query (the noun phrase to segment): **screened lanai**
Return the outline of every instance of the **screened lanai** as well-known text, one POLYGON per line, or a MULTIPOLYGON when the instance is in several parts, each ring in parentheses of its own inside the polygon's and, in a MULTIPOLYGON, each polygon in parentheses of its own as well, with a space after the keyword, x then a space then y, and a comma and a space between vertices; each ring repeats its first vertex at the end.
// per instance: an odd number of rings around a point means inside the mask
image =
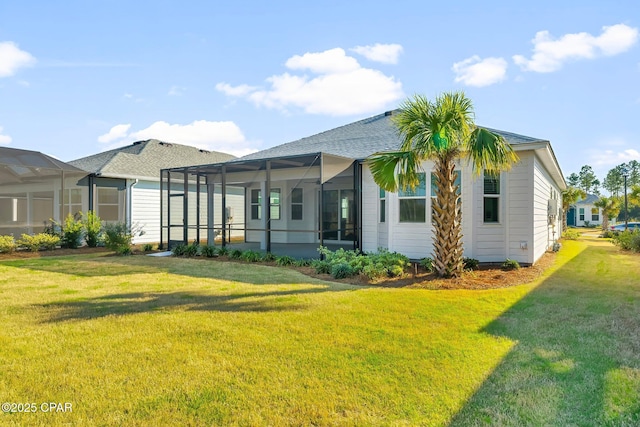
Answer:
POLYGON ((166 169, 161 170, 161 244, 171 248, 180 243, 197 242, 201 244, 234 247, 295 256, 300 258, 316 256, 319 245, 331 247, 360 248, 361 237, 360 186, 360 164, 352 159, 321 153, 314 153, 274 158, 232 161, 223 163, 166 169))
POLYGON ((87 175, 84 171, 39 152, 4 147, 0 147, 0 235, 13 235, 18 238, 22 233, 32 234, 43 231, 46 223, 52 219, 58 221, 69 213, 74 213, 83 209, 86 187, 79 186, 78 182, 87 175))

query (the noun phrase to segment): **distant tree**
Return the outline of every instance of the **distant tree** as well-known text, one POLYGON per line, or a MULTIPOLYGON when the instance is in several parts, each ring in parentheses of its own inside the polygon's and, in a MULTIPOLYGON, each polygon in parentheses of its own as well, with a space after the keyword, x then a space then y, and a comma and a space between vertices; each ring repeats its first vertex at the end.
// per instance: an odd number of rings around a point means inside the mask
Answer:
POLYGON ((600 197, 600 199, 594 203, 595 206, 602 209, 602 229, 607 231, 608 227, 609 220, 617 217, 620 211, 620 198, 613 196, 611 197, 600 197))
POLYGON ((623 189, 624 184, 623 169, 623 165, 619 165, 609 171, 603 181, 602 185, 611 195, 615 196, 619 196, 623 189))
POLYGON ((598 189, 600 182, 597 178, 591 166, 587 165, 583 165, 578 175, 579 179, 578 187, 585 191, 587 194, 594 193, 598 194, 598 189))
POLYGON ((632 160, 626 164, 627 169, 628 173, 627 184, 629 186, 633 186, 640 185, 640 163, 636 160, 632 160))
POLYGON ((585 191, 579 188, 573 187, 569 187, 562 193, 563 213, 563 231, 567 230, 567 215, 569 208, 581 199, 586 197, 585 191))
POLYGON ((574 172, 575 173, 572 173, 567 177, 566 178, 568 185, 572 187, 579 187, 580 179, 578 175, 574 172))

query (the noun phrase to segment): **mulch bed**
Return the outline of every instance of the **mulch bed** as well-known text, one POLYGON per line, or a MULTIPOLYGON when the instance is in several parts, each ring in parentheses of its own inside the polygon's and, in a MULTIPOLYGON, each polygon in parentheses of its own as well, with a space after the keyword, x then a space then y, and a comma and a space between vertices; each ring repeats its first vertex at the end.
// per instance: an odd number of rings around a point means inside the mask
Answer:
MULTIPOLYGON (((496 289, 528 283, 539 277, 553 263, 556 253, 548 252, 541 257, 533 266, 523 267, 516 270, 506 271, 501 269, 499 265, 481 265, 478 270, 465 272, 460 278, 446 279, 438 278, 434 273, 427 273, 419 269, 417 273, 412 273, 400 278, 390 278, 383 280, 371 281, 362 275, 344 279, 334 279, 328 274, 317 274, 312 267, 290 267, 308 276, 323 280, 362 286, 374 286, 399 288, 403 287, 429 289, 496 289)), ((85 246, 77 249, 57 249, 53 251, 42 251, 38 252, 20 251, 9 254, 0 252, 0 260, 37 258, 41 257, 88 254, 104 253, 115 254, 104 247, 90 248, 85 246)), ((232 261, 226 258, 211 258, 199 257, 196 259, 219 261, 232 261)), ((135 249, 133 255, 145 255, 146 253, 135 249)), ((259 263, 263 265, 277 265, 273 263, 259 263)))

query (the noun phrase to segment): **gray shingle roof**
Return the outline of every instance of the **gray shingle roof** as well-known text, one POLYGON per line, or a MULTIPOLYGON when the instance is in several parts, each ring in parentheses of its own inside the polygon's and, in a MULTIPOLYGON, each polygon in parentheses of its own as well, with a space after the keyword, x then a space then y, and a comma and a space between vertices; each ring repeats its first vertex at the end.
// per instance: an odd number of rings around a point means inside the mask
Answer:
POLYGON ((107 177, 111 176, 124 177, 143 177, 159 179, 161 169, 168 168, 226 162, 235 158, 235 156, 221 152, 201 150, 195 147, 163 142, 151 138, 151 140, 135 142, 131 145, 67 162, 85 171, 107 177))
MULTIPOLYGON (((376 152, 395 150, 399 148, 401 142, 394 125, 391 119, 393 112, 387 112, 311 136, 263 150, 243 157, 238 160, 251 160, 273 158, 321 152, 354 159, 363 159, 376 152)), ((540 139, 488 128, 486 128, 501 135, 512 145, 544 141, 540 139)))
POLYGON ((597 201, 601 198, 600 197, 596 195, 592 194, 587 194, 587 197, 577 202, 576 205, 592 205, 597 201))

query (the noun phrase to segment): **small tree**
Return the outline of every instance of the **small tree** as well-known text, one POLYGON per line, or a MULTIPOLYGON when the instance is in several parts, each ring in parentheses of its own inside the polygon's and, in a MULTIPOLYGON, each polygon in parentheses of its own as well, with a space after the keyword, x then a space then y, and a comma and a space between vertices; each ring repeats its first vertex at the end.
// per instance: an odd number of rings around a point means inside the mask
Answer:
POLYGON ((617 216, 620 210, 620 206, 619 199, 612 196, 613 197, 602 197, 594 203, 594 207, 595 206, 602 209, 602 213, 603 217, 602 222, 602 230, 606 231, 608 228, 609 219, 617 216))
POLYGON ((92 211, 87 211, 86 218, 83 223, 85 231, 85 241, 89 247, 96 247, 98 244, 102 235, 102 225, 101 220, 97 214, 92 211))
POLYGON ((82 213, 78 212, 75 216, 70 213, 67 216, 62 227, 62 238, 61 243, 63 247, 75 249, 79 247, 81 242, 84 231, 84 227, 82 221, 82 213))

